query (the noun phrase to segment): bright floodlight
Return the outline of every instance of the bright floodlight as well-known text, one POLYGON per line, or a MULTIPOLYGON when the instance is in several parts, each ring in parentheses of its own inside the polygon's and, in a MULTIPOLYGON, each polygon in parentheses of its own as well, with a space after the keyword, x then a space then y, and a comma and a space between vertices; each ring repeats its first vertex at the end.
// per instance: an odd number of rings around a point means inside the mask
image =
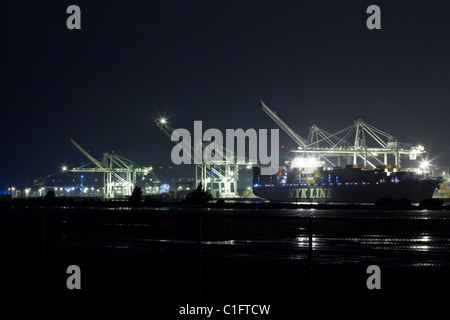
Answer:
POLYGON ((67 169, 66 165, 65 167, 64 165, 62 168, 63 171, 66 171, 67 169))
POLYGON ((163 125, 164 124, 166 123, 166 119, 165 118, 161 118, 160 121, 163 125))
POLYGON ((427 161, 422 161, 420 166, 422 169, 426 169, 429 165, 429 162, 427 161))
POLYGON ((315 168, 320 167, 323 165, 323 161, 318 160, 320 159, 312 158, 313 157, 309 158, 297 157, 295 159, 291 161, 291 167, 296 168, 315 168))

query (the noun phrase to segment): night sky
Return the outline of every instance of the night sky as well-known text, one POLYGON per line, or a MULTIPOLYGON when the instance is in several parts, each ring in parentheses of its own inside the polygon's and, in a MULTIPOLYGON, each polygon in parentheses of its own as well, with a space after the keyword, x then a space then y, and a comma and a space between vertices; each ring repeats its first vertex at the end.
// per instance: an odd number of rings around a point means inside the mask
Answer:
MULTIPOLYGON (((450 127, 450 1, 201 1, 27 1, 7 0, 0 3, 1 45, 0 191, 4 192, 11 184, 20 187, 40 176, 57 173, 62 165, 79 166, 82 155, 69 141, 70 136, 98 159, 103 152, 112 150, 136 163, 157 168, 170 166, 170 154, 173 144, 152 123, 160 115, 166 115, 174 128, 186 128, 193 131, 193 120, 202 120, 204 129, 209 128, 278 128, 258 106, 258 99, 262 99, 302 136, 307 137, 308 126, 315 124, 330 132, 338 131, 359 118, 406 142, 424 144, 434 162, 441 166, 450 166, 450 127), (366 8, 374 3, 381 8, 381 30, 368 30, 366 8), (67 30, 67 6, 75 4, 81 8, 81 30, 67 30)), ((293 142, 282 132, 279 144, 293 146, 293 142)))

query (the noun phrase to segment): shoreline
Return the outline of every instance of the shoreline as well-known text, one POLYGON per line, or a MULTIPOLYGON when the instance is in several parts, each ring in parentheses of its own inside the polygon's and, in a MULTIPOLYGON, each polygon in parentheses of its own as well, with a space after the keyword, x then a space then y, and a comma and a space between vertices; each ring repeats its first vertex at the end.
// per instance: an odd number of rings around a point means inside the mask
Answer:
POLYGON ((394 211, 401 210, 421 210, 425 209, 429 210, 450 211, 450 202, 439 199, 429 199, 415 205, 401 199, 398 200, 386 199, 375 204, 315 203, 279 203, 271 202, 261 199, 250 199, 242 198, 213 200, 206 203, 191 203, 184 201, 169 201, 162 199, 152 199, 148 198, 137 203, 124 199, 75 198, 58 198, 51 199, 40 198, 18 199, 12 199, 8 201, 0 201, 0 208, 42 208, 66 208, 70 207, 77 208, 122 208, 139 209, 141 210, 159 208, 200 209, 250 209, 254 210, 263 209, 323 209, 346 210, 390 210, 394 211))

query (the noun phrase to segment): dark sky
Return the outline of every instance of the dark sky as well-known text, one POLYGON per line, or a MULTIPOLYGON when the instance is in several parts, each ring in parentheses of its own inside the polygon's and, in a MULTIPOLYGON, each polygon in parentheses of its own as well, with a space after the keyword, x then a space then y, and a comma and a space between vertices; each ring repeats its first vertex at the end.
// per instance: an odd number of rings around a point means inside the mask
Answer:
MULTIPOLYGON (((442 166, 450 166, 449 140, 450 90, 450 1, 216 1, 29 1, 7 0, 0 3, 1 40, 0 192, 10 185, 19 186, 39 176, 56 173, 63 163, 78 166, 81 155, 69 141, 70 136, 99 159, 103 152, 112 150, 140 164, 157 167, 169 165, 172 144, 152 123, 159 114, 166 114, 174 127, 193 130, 193 120, 202 120, 204 128, 278 128, 258 106, 257 102, 260 97, 301 135, 307 136, 309 125, 314 123, 331 132, 344 128, 359 118, 407 142, 424 144, 435 162, 442 166), (81 30, 68 30, 66 8, 73 3, 81 7, 81 30), (368 30, 366 9, 371 3, 381 7, 381 30, 368 30)), ((279 144, 294 145, 287 136, 282 133, 279 144)))

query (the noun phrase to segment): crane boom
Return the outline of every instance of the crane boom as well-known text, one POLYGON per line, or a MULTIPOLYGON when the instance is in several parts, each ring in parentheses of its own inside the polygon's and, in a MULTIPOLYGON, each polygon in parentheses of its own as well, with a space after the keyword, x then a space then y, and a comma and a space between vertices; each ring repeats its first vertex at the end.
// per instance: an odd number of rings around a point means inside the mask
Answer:
POLYGON ((85 150, 71 138, 70 139, 70 140, 75 147, 82 153, 93 163, 98 167, 101 168, 103 168, 102 164, 97 160, 94 158, 85 150))
POLYGON ((273 111, 261 100, 260 99, 259 105, 268 116, 295 142, 298 146, 302 147, 306 147, 307 145, 307 141, 301 137, 294 131, 273 111))
MULTIPOLYGON (((172 134, 174 130, 165 120, 163 121, 159 121, 155 120, 154 122, 157 127, 170 138, 172 137, 172 134)), ((209 169, 221 178, 225 178, 225 176, 213 167, 208 164, 205 164, 208 169, 209 169)), ((194 157, 191 152, 189 155, 193 162, 194 160, 195 162, 194 157)), ((224 157, 225 156, 221 154, 221 156, 223 156, 224 157)), ((175 141, 172 142, 176 143, 175 141)), ((202 152, 202 150, 199 151, 202 152)))

